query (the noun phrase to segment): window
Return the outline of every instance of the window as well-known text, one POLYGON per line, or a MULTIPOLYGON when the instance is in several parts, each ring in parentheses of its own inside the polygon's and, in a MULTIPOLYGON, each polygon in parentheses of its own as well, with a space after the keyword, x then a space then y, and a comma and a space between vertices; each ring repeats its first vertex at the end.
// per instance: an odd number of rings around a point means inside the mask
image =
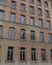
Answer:
POLYGON ((29 0, 30 3, 34 3, 34 0, 29 0))
POLYGON ((48 17, 49 17, 49 11, 47 9, 45 12, 45 16, 48 17))
POLYGON ((51 4, 51 9, 52 7, 52 2, 51 4))
POLYGON ((12 61, 13 59, 13 47, 8 47, 8 51, 7 60, 12 61))
POLYGON ((49 33, 48 36, 48 42, 51 43, 52 43, 52 34, 49 33))
POLYGON ((34 18, 32 17, 30 17, 30 25, 34 26, 34 18))
POLYGON ((20 36, 21 39, 25 39, 25 30, 23 29, 21 29, 20 36))
POLYGON ((45 49, 41 49, 41 53, 42 61, 46 61, 46 58, 45 49))
POLYGON ((3 29, 2 25, 1 27, 0 25, 0 39, 2 37, 3 29))
POLYGON ((21 11, 25 11, 26 7, 25 4, 21 4, 21 11))
POLYGON ((22 24, 26 24, 25 23, 26 19, 25 21, 25 16, 23 15, 21 15, 20 23, 22 24))
POLYGON ((35 40, 35 32, 33 31, 31 31, 31 40, 35 40))
POLYGON ((32 6, 30 6, 30 8, 29 12, 33 14, 34 12, 34 7, 32 6))
POLYGON ((44 2, 44 6, 47 7, 48 7, 48 2, 44 2))
POLYGON ((11 13, 10 16, 10 20, 11 22, 15 22, 15 17, 16 17, 14 13, 11 13))
POLYGON ((37 0, 37 4, 40 5, 41 5, 41 0, 37 0))
POLYGON ((14 1, 11 2, 11 7, 12 9, 16 9, 16 2, 14 1))
POLYGON ((36 61, 36 50, 37 49, 33 48, 31 50, 31 57, 32 61, 36 61))
POLYGON ((44 33, 42 32, 40 32, 40 41, 43 42, 44 42, 44 33))
POLYGON ((38 15, 42 16, 42 9, 38 8, 38 15))
POLYGON ((20 59, 21 61, 25 61, 25 48, 21 47, 23 48, 20 48, 20 59))
POLYGON ((50 50, 51 62, 52 60, 52 50, 50 50))
POLYGON ((50 21, 47 20, 46 25, 47 29, 50 29, 50 21))
POLYGON ((42 19, 39 19, 38 22, 38 26, 40 27, 44 26, 43 25, 42 19))
POLYGON ((5 5, 5 0, 0 0, 0 5, 3 6, 5 5))
POLYGON ((0 10, 0 19, 3 20, 4 20, 4 11, 0 10))
POLYGON ((9 37, 10 39, 14 39, 14 28, 12 26, 9 31, 9 37))

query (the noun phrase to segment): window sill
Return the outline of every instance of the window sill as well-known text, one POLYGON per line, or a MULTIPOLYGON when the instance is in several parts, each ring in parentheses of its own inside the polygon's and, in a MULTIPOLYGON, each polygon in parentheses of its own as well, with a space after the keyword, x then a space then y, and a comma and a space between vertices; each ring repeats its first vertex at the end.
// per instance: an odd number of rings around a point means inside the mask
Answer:
POLYGON ((42 6, 42 4, 37 4, 38 6, 42 6))
POLYGON ((26 10, 21 10, 21 12, 26 12, 26 10))
POLYGON ((31 42, 35 42, 35 40, 30 40, 31 42))
POLYGON ((31 61, 31 63, 38 63, 38 61, 34 60, 36 61, 31 61))
POLYGON ((46 61, 41 61, 41 63, 48 63, 48 61, 44 60, 46 61))
POLYGON ((26 41, 26 39, 20 39, 20 41, 26 41))
POLYGON ((1 5, 0 3, 0 6, 5 7, 7 6, 5 5, 1 5))
POLYGON ((14 63, 16 61, 12 60, 6 60, 5 63, 14 63))
POLYGON ((16 8, 12 8, 10 9, 16 10, 16 8))
POLYGON ((24 61, 19 60, 21 61, 18 62, 22 63, 26 63, 25 59, 24 61))
POLYGON ((34 15, 36 13, 32 12, 29 12, 29 13, 34 15))

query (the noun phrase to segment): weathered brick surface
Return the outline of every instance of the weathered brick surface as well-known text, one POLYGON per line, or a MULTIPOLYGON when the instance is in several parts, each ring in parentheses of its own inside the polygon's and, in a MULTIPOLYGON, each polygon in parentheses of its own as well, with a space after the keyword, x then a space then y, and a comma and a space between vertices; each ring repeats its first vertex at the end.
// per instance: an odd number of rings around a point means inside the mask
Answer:
MULTIPOLYGON (((26 61, 31 61, 31 48, 36 48, 36 55, 37 61, 41 61, 41 49, 46 49, 46 54, 47 58, 46 56, 47 61, 51 61, 50 53, 50 49, 52 49, 52 44, 46 43, 47 41, 48 43, 48 33, 52 33, 52 29, 51 31, 52 27, 52 13, 51 4, 52 2, 51 2, 47 0, 42 0, 42 5, 41 6, 37 6, 37 2, 36 1, 38 0, 33 0, 35 1, 34 4, 31 4, 27 2, 29 1, 25 2, 18 0, 13 0, 16 1, 16 10, 11 9, 10 6, 11 0, 6 0, 6 6, 5 7, 1 6, 0 5, 0 10, 4 10, 5 14, 5 20, 4 21, 0 21, 0 25, 4 26, 3 27, 3 38, 5 39, 0 39, 0 59, 6 61, 7 59, 7 52, 8 48, 7 50, 8 46, 13 46, 14 48, 14 60, 18 60, 19 62, 20 56, 20 47, 25 47, 26 48, 25 52, 26 50, 26 61), (8 38, 9 30, 10 27, 14 27, 15 29, 15 39, 17 40, 11 40, 6 38, 8 38), (20 31, 21 29, 25 29, 26 31, 26 40, 22 41, 21 39, 20 41, 20 31), (16 23, 11 23, 9 20, 10 15, 11 11, 12 13, 16 13, 16 23), (25 15, 26 17, 26 25, 21 25, 20 22, 20 15, 25 15), (40 40, 39 36, 39 32, 44 32, 45 43, 40 43, 39 40, 40 40), (29 23, 29 17, 34 17, 35 19, 35 27, 30 26, 28 25, 29 23), (36 37, 35 41, 31 41, 30 38, 30 31, 33 30, 35 31, 35 39, 36 37), (26 11, 24 12, 20 11, 20 7, 21 5, 19 4, 24 3, 26 4, 26 11), (35 10, 35 14, 30 14, 29 11, 29 7, 30 5, 34 6, 35 10), (43 19, 43 28, 36 27, 38 26, 38 20, 39 18, 43 19), (46 29, 46 20, 50 20, 51 24, 51 29, 50 30, 46 29), (43 16, 42 17, 37 15, 38 9, 38 8, 42 8, 43 13, 42 11, 43 15, 42 13, 43 16), (50 14, 50 18, 46 18, 45 15, 45 10, 49 10, 50 14), (44 1, 48 1, 49 5, 49 8, 45 8, 44 5, 44 1)), ((24 64, 20 64, 18 65, 22 65, 24 64)), ((36 63, 35 65, 37 65, 36 63)), ((48 63, 47 65, 49 65, 48 63)))

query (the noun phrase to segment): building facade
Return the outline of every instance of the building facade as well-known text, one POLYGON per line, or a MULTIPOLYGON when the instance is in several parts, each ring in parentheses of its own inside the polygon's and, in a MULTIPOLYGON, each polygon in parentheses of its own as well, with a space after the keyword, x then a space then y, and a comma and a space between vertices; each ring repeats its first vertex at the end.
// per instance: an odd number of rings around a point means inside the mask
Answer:
POLYGON ((52 65, 52 0, 0 0, 0 65, 52 65))

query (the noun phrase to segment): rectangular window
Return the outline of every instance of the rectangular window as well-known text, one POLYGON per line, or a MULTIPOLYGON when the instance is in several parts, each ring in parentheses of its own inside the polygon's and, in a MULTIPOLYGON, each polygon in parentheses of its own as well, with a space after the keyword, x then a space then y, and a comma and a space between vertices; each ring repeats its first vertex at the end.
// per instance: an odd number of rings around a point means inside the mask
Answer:
POLYGON ((23 48, 20 48, 20 59, 21 61, 25 61, 25 48, 21 47, 23 48))
POLYGON ((50 21, 47 20, 46 25, 47 29, 50 29, 50 21))
POLYGON ((26 8, 25 4, 21 4, 21 11, 25 11, 26 9, 26 8))
POLYGON ((30 25, 34 26, 34 21, 35 21, 33 17, 30 17, 30 25))
POLYGON ((5 0, 0 0, 0 5, 3 6, 5 5, 5 0))
POLYGON ((13 59, 13 47, 8 47, 8 51, 7 60, 12 61, 13 59))
POLYGON ((52 2, 51 4, 51 9, 52 7, 52 2))
POLYGON ((51 43, 52 43, 52 34, 49 33, 48 36, 48 42, 51 43))
POLYGON ((1 27, 0 25, 0 39, 2 37, 3 29, 2 25, 1 27))
POLYGON ((14 39, 14 30, 15 30, 12 26, 9 31, 9 37, 10 39, 14 39))
POLYGON ((42 32, 40 32, 40 41, 43 42, 44 42, 44 33, 42 32))
POLYGON ((44 26, 43 25, 42 19, 39 19, 38 22, 38 26, 40 27, 44 26))
POLYGON ((14 13, 11 13, 10 16, 10 20, 11 22, 15 22, 15 19, 16 17, 14 13))
POLYGON ((21 29, 20 36, 21 39, 25 39, 25 30, 23 29, 21 29))
POLYGON ((29 0, 30 3, 34 3, 34 0, 29 0))
POLYGON ((38 15, 41 16, 42 16, 42 9, 38 8, 38 15))
POLYGON ((34 13, 34 7, 32 6, 30 6, 29 11, 30 13, 34 13))
POLYGON ((37 4, 40 5, 41 5, 41 0, 37 0, 37 4))
POLYGON ((41 53, 42 61, 46 61, 46 58, 45 49, 41 49, 41 53))
POLYGON ((31 31, 31 40, 35 40, 35 32, 33 31, 31 31))
POLYGON ((22 24, 26 24, 25 23, 26 20, 24 15, 21 15, 20 23, 22 24))
POLYGON ((11 2, 11 7, 12 9, 16 9, 16 2, 14 1, 11 2))
POLYGON ((45 12, 45 16, 47 17, 51 17, 49 15, 49 11, 47 9, 45 12))
POLYGON ((31 50, 31 57, 32 61, 36 61, 36 50, 37 49, 33 48, 31 50))
POLYGON ((48 2, 44 2, 44 7, 48 7, 48 2))
POLYGON ((50 50, 51 62, 52 60, 52 50, 50 50))
POLYGON ((0 10, 0 19, 3 20, 4 20, 4 11, 0 10))

